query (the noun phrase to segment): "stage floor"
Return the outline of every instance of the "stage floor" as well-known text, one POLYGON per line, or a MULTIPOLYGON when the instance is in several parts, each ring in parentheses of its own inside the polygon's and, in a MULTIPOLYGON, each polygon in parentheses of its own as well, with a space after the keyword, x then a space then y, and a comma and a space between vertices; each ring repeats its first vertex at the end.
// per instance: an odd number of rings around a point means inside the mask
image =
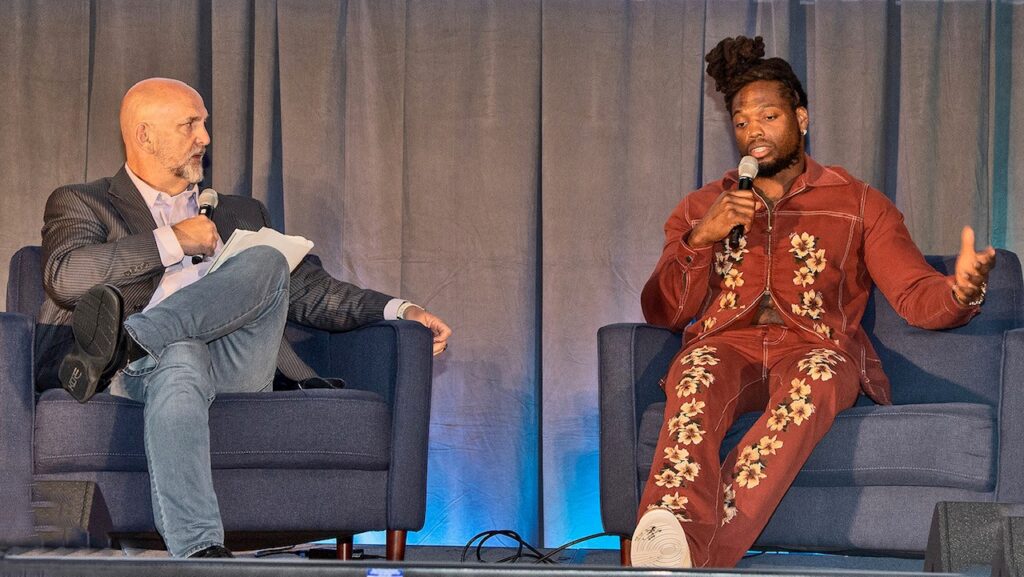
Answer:
MULTIPOLYGON (((256 575, 271 567, 282 575, 379 575, 383 576, 510 575, 653 575, 678 572, 647 571, 618 568, 618 551, 602 549, 574 549, 563 552, 557 558, 557 565, 537 565, 525 558, 514 564, 497 564, 493 562, 515 553, 514 549, 488 546, 483 552, 484 566, 476 560, 475 549, 469 551, 465 562, 461 561, 463 547, 429 546, 409 546, 404 563, 394 564, 383 562, 383 546, 358 545, 355 550, 362 555, 352 562, 332 561, 333 547, 308 543, 289 552, 239 552, 239 561, 202 562, 203 568, 192 564, 190 574, 228 575, 234 573, 256 575)), ((128 575, 137 570, 154 575, 174 566, 181 568, 180 562, 168 562, 165 551, 130 550, 126 553, 118 550, 22 549, 9 552, 0 564, 0 575, 128 575)), ((887 557, 874 557, 816 554, 761 553, 747 556, 734 571, 691 571, 705 575, 821 575, 902 576, 921 574, 924 560, 887 557)), ((991 568, 977 566, 959 574, 974 577, 990 576, 991 568)))

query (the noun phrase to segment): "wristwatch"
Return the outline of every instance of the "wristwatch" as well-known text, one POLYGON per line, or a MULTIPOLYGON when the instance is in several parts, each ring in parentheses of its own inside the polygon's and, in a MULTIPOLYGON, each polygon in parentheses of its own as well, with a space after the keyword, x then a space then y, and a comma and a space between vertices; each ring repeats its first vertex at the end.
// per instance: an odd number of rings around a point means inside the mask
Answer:
POLYGON ((398 308, 396 312, 396 317, 401 320, 405 320, 405 313, 410 307, 414 307, 423 310, 423 308, 415 304, 410 301, 404 301, 398 308))

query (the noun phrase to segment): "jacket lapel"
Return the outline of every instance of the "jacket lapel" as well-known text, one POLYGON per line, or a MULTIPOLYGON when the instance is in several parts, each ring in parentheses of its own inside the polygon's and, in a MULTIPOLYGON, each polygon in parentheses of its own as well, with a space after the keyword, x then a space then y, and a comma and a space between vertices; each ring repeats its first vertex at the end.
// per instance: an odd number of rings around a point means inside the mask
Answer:
POLYGON ((123 166, 112 179, 109 191, 111 204, 121 217, 131 234, 138 234, 156 229, 157 227, 150 210, 141 194, 137 189, 123 166))
POLYGON ((214 214, 212 219, 217 228, 218 233, 221 238, 222 242, 226 243, 234 231, 237 227, 236 220, 229 210, 222 210, 219 208, 214 210, 214 214))

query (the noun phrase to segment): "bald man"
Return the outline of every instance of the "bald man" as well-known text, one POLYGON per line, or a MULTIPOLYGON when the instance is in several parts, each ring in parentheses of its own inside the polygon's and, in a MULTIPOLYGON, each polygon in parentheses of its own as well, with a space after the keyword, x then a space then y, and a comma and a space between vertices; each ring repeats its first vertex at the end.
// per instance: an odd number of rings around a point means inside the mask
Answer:
POLYGON ((153 518, 171 554, 176 557, 229 557, 210 469, 208 407, 218 393, 269 391, 278 368, 287 380, 304 387, 331 385, 302 363, 281 336, 287 319, 323 330, 344 331, 380 320, 402 318, 422 323, 433 332, 435 355, 446 349, 451 330, 440 318, 409 302, 336 280, 307 258, 291 272, 284 257, 273 248, 257 247, 242 252, 208 275, 211 261, 234 230, 270 226, 268 211, 258 200, 223 194, 212 219, 198 213, 197 185, 203 178, 203 157, 211 139, 205 125, 208 115, 201 96, 186 84, 173 79, 151 78, 132 86, 122 101, 120 124, 127 163, 111 178, 57 188, 47 201, 42 232, 45 301, 41 308, 36 340, 37 388, 61 387, 82 403, 109 386, 111 392, 144 403, 145 448, 151 483, 153 518), (266 350, 280 350, 279 356, 267 355, 266 350))

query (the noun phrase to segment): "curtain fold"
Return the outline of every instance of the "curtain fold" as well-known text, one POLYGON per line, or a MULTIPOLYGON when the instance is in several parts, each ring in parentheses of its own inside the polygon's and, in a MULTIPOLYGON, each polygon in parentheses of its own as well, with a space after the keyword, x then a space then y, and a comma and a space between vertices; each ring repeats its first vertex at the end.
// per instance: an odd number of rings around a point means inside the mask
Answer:
POLYGON ((810 100, 810 152, 820 163, 842 165, 895 200, 924 252, 955 252, 962 224, 998 246, 1024 253, 1024 72, 1024 4, 996 0, 161 0, 7 0, 1 3, 0 98, 6 105, 0 136, 0 167, 8 186, 0 198, 0 252, 6 260, 19 246, 38 243, 44 199, 58 185, 109 176, 124 163, 117 118, 121 96, 133 83, 150 76, 173 76, 198 88, 212 115, 206 186, 263 200, 279 229, 311 238, 328 271, 342 279, 411 299, 444 317, 455 328, 450 350, 435 360, 427 525, 410 542, 460 545, 480 530, 508 528, 547 547, 599 531, 596 330, 606 323, 641 320, 638 295, 661 251, 663 223, 681 196, 734 167, 739 159, 722 99, 705 73, 704 55, 724 36, 764 35, 768 55, 787 58, 804 81, 810 100))
POLYGON ((604 324, 640 318, 639 293, 652 267, 651 253, 661 247, 661 226, 683 190, 693 186, 699 160, 695 146, 699 138, 699 99, 702 70, 697 55, 703 48, 702 20, 684 18, 673 1, 627 3, 616 1, 588 2, 585 12, 576 1, 547 1, 544 6, 542 204, 543 351, 544 511, 546 542, 556 543, 600 531, 598 503, 597 448, 596 328, 604 324))
POLYGON ((965 223, 973 226, 979 238, 989 239, 989 165, 990 63, 991 38, 989 20, 994 6, 981 2, 955 2, 935 4, 926 0, 915 0, 901 3, 901 51, 903 63, 900 78, 900 114, 896 201, 917 243, 928 252, 952 252, 958 249, 959 230, 965 223))
POLYGON ((537 205, 538 199, 540 4, 535 1, 500 2, 423 0, 408 2, 406 10, 402 257, 402 294, 450 320, 454 333, 449 351, 435 360, 428 490, 428 522, 416 542, 463 543, 478 532, 493 527, 511 528, 533 542, 539 540, 539 442, 536 352, 537 205))

